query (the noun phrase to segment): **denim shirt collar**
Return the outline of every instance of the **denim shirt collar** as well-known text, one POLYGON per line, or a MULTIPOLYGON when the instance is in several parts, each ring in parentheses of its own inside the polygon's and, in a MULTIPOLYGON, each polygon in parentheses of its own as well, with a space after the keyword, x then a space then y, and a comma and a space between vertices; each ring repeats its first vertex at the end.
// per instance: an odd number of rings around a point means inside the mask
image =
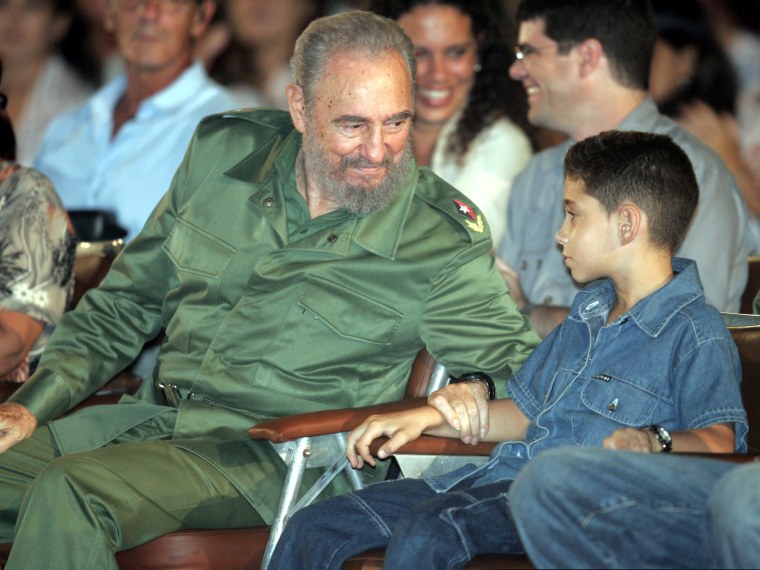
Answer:
MULTIPOLYGON (((621 323, 630 319, 646 334, 652 337, 658 337, 672 317, 684 307, 704 295, 695 262, 689 259, 673 257, 672 262, 674 278, 662 287, 640 301, 613 323, 621 323)), ((600 318, 605 319, 616 300, 614 285, 610 279, 602 279, 592 283, 578 293, 572 307, 570 318, 585 322, 600 318)))

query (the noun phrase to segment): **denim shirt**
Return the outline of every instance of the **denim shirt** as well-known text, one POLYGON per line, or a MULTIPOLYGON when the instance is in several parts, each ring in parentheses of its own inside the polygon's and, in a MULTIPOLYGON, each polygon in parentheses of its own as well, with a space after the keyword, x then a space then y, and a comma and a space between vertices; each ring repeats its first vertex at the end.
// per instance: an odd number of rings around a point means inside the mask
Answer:
POLYGON ((673 258, 674 279, 636 304, 632 309, 608 324, 607 317, 616 300, 614 286, 610 279, 596 281, 577 294, 569 315, 532 354, 517 374, 507 382, 507 391, 531 422, 524 442, 503 442, 493 451, 490 462, 478 468, 467 467, 431 480, 433 488, 443 492, 467 477, 474 486, 515 477, 527 460, 543 450, 563 446, 599 447, 604 439, 620 428, 640 428, 657 423, 672 431, 699 429, 718 423, 734 424, 736 451, 745 452, 748 427, 740 393, 741 368, 737 349, 717 310, 705 302, 696 265, 692 260, 673 258))

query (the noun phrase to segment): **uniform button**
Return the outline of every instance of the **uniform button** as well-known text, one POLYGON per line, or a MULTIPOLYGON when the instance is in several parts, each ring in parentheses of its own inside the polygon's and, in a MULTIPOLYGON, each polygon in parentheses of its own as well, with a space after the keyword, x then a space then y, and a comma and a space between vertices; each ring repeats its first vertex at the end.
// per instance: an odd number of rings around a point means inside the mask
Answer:
POLYGON ((528 264, 526 260, 522 260, 520 263, 520 269, 522 270, 526 270, 528 266, 528 264))
POLYGON ((267 207, 272 207, 275 205, 275 201, 274 198, 269 197, 264 200, 264 205, 267 207))
POLYGON ((336 242, 338 238, 336 234, 329 234, 327 237, 327 241, 330 243, 332 243, 336 242))

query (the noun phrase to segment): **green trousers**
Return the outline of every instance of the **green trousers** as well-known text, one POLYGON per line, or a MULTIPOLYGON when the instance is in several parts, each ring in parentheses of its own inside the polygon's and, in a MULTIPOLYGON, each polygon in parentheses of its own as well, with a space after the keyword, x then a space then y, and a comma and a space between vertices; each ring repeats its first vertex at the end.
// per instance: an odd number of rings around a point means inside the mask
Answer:
MULTIPOLYGON (((144 434, 127 434, 115 443, 90 451, 61 455, 47 427, 42 426, 28 439, 18 444, 0 456, 0 543, 14 542, 6 568, 27 570, 41 568, 116 570, 115 552, 141 544, 160 535, 186 528, 234 528, 261 525, 264 521, 222 473, 197 455, 174 446, 161 437, 144 442, 144 434)), ((170 426, 143 426, 155 433, 171 433, 170 426)))

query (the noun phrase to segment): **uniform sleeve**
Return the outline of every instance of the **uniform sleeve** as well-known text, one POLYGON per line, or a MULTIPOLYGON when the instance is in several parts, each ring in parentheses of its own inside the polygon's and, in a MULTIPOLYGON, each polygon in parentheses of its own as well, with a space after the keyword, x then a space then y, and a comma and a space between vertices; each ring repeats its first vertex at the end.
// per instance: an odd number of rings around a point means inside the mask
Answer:
POLYGON ((88 292, 74 311, 67 312, 49 340, 36 372, 24 386, 12 396, 11 400, 26 406, 41 423, 56 417, 89 396, 133 361, 145 343, 157 335, 162 325, 162 313, 171 309, 164 306, 164 296, 174 283, 173 266, 161 247, 174 224, 178 210, 190 185, 188 179, 193 165, 195 136, 183 161, 176 173, 169 189, 150 216, 141 234, 127 245, 115 261, 101 286, 88 292))
POLYGON ((538 343, 539 338, 529 321, 520 314, 509 296, 504 282, 495 268, 493 256, 489 254, 490 239, 479 243, 457 255, 436 278, 426 305, 421 326, 422 338, 433 357, 453 374, 460 374, 467 371, 480 370, 491 375, 497 386, 497 392, 502 398, 505 394, 504 381, 516 372, 538 343))

